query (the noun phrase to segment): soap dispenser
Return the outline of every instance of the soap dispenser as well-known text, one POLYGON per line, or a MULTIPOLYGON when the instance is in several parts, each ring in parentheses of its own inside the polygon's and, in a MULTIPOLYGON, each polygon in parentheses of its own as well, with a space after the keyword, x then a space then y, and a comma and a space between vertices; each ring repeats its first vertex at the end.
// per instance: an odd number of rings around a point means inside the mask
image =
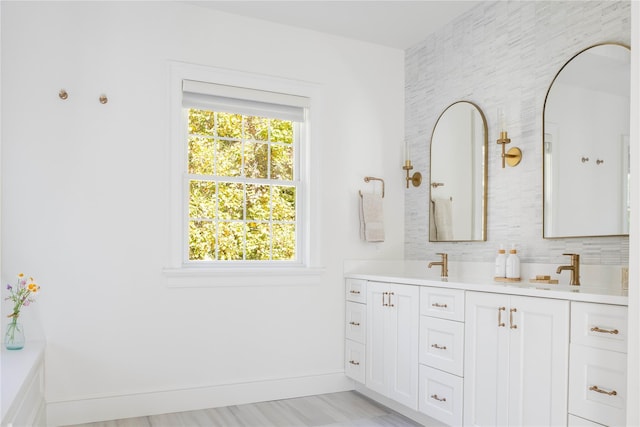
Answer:
POLYGON ((506 278, 506 265, 507 257, 503 245, 501 245, 497 255, 495 263, 495 278, 506 278))
POLYGON ((509 252, 509 254, 506 260, 506 278, 513 279, 520 279, 520 261, 514 244, 509 252))

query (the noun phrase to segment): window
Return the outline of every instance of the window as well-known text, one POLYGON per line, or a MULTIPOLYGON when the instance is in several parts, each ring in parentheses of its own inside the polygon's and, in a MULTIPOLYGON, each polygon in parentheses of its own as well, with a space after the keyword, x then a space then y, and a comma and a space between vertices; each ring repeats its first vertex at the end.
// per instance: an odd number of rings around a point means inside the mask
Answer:
POLYGON ((300 220, 302 186, 299 156, 308 100, 304 97, 190 80, 182 80, 183 134, 187 154, 184 162, 183 191, 185 250, 185 263, 231 264, 236 263, 261 264, 267 262, 300 263, 302 232, 300 220))

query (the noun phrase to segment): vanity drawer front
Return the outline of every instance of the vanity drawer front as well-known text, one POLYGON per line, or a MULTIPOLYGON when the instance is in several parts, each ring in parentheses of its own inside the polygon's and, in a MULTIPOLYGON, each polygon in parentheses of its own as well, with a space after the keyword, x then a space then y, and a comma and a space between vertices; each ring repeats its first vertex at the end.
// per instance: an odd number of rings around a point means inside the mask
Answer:
POLYGON ((456 289, 437 288, 427 287, 421 287, 420 292, 420 314, 423 315, 458 321, 464 321, 464 291, 456 289))
POLYGON ((419 373, 419 403, 418 407, 419 411, 448 425, 457 426, 462 425, 463 391, 463 379, 457 376, 450 374, 420 364, 419 373))
POLYGON ((463 376, 464 323, 424 316, 420 317, 420 342, 419 363, 427 365, 459 376, 463 376))
POLYGON ((346 300, 356 302, 362 303, 366 303, 366 287, 367 281, 359 279, 346 279, 346 300))
POLYGON ((597 423, 569 414, 568 417, 568 422, 567 426, 570 427, 600 427, 603 425, 598 423, 597 423))
POLYGON ((365 345, 350 340, 346 340, 345 345, 345 374, 349 377, 361 383, 365 384, 365 345))
POLYGON ((626 372, 627 356, 623 353, 576 345, 572 344, 570 348, 569 403, 569 412, 583 418, 607 425, 624 425, 626 416, 626 372))
POLYGON ((366 305, 352 302, 346 302, 346 338, 363 344, 365 343, 366 331, 366 305))
POLYGON ((627 307, 621 306, 593 303, 571 302, 571 342, 574 344, 580 344, 593 347, 617 351, 627 353, 627 307))

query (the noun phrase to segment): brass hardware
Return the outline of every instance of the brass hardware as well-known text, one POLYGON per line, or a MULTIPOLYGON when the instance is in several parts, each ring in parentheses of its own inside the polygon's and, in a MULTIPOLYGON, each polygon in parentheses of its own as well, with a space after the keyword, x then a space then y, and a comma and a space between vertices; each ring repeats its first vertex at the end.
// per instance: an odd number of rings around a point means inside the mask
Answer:
MULTIPOLYGON (((367 183, 373 180, 380 181, 382 184, 382 189, 381 194, 382 192, 382 198, 384 198, 385 194, 385 184, 383 179, 370 176, 365 176, 363 181, 367 183)), ((361 197, 362 196, 362 192, 360 191, 359 193, 361 197)))
POLYGON ((60 99, 64 100, 68 99, 68 94, 66 90, 65 89, 61 89, 58 95, 60 99))
POLYGON ((409 171, 413 169, 413 167, 410 160, 405 160, 405 165, 401 168, 406 171, 406 188, 409 188, 409 182, 411 182, 414 187, 417 187, 421 185, 422 180, 422 176, 420 172, 416 172, 411 175, 410 175, 409 171))
POLYGON ((348 323, 351 325, 356 326, 360 326, 360 323, 358 322, 354 322, 352 321, 348 323))
POLYGON ((430 268, 435 265, 437 265, 441 266, 441 277, 444 278, 448 277, 448 255, 445 253, 436 253, 436 255, 440 255, 441 257, 441 261, 435 262, 429 262, 428 267, 429 268, 430 268))
POLYGON ((615 396, 617 395, 617 391, 616 390, 608 391, 601 389, 597 386, 593 385, 595 386, 588 387, 590 391, 594 391, 599 393, 604 394, 611 396, 615 396))
POLYGON ((102 104, 106 104, 108 101, 108 99, 106 95, 102 94, 99 98, 99 102, 102 104))
POLYGON ((448 348, 445 346, 440 346, 437 344, 432 344, 431 347, 439 350, 445 350, 448 348))
POLYGON ((432 307, 441 308, 445 308, 449 307, 446 305, 448 304, 431 303, 432 307))
POLYGON ((587 157, 583 157, 585 156, 581 157, 581 162, 584 163, 589 161, 589 158, 587 157))
POLYGON ((392 307, 396 306, 391 302, 391 296, 395 295, 394 292, 389 292, 388 294, 388 298, 389 302, 388 306, 392 307))
POLYGON ((506 307, 499 307, 498 310, 498 327, 504 327, 505 325, 501 318, 502 312, 506 310, 506 307))
POLYGON ((518 311, 517 310, 516 308, 511 308, 510 311, 510 328, 513 329, 517 329, 517 325, 514 324, 513 319, 513 313, 518 311))
POLYGON ((441 398, 437 396, 439 395, 435 394, 433 395, 430 396, 430 397, 435 400, 442 402, 446 402, 446 398, 441 398))
POLYGON ((362 292, 355 290, 350 290, 350 293, 353 294, 359 294, 362 292))
POLYGON ((602 329, 598 327, 592 327, 590 330, 593 332, 604 333, 617 335, 619 332, 617 329, 611 330, 602 329))
POLYGON ((382 295, 382 306, 388 306, 388 305, 385 301, 385 297, 388 293, 387 292, 383 292, 382 295))
POLYGON ((360 364, 359 362, 352 360, 350 360, 349 363, 356 366, 359 366, 360 364))
POLYGON ((445 185, 444 183, 436 182, 432 182, 431 185, 432 189, 433 187, 434 189, 445 185))
POLYGON ((565 253, 563 255, 571 257, 571 265, 563 265, 558 267, 556 273, 559 274, 565 270, 570 270, 571 272, 570 285, 580 286, 580 255, 578 254, 565 253))
POLYGON ((505 163, 512 167, 517 166, 520 162, 522 158, 522 152, 518 147, 513 147, 505 153, 505 144, 509 144, 512 140, 508 136, 508 131, 500 131, 500 138, 496 142, 502 146, 502 151, 501 155, 502 161, 502 168, 505 168, 505 163))
POLYGON ((598 165, 599 165, 605 162, 603 161, 605 160, 597 159, 596 161, 597 166, 598 165))

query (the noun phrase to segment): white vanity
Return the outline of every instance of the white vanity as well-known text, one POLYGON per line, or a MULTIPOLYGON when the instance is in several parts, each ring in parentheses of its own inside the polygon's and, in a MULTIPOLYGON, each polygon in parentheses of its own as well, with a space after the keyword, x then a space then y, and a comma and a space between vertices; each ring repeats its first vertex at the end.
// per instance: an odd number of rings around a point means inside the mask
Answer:
POLYGON ((492 280, 450 279, 443 281, 409 269, 386 272, 379 268, 373 271, 359 270, 345 273, 346 295, 346 374, 355 380, 357 390, 422 423, 437 420, 445 425, 510 426, 533 425, 625 425, 626 405, 627 298, 624 290, 569 286, 529 284, 527 280, 516 284, 497 283, 492 280))

